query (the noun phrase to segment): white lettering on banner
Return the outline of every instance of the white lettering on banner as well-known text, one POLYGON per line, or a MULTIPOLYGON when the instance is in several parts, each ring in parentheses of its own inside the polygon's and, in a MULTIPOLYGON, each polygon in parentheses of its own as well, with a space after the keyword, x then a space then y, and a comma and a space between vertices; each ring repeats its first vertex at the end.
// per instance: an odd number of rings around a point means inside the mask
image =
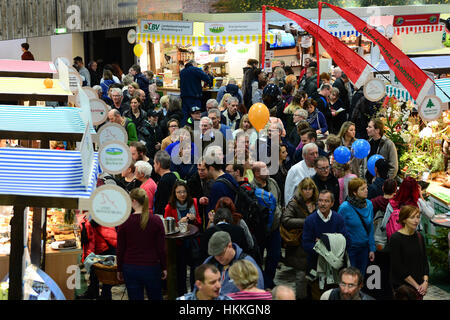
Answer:
POLYGON ((167 35, 193 35, 193 22, 175 21, 170 21, 148 20, 141 20, 141 33, 167 35))
POLYGON ((76 289, 81 289, 81 273, 80 268, 76 265, 71 265, 67 267, 66 272, 66 273, 70 275, 67 279, 66 284, 67 288, 71 290, 76 289))

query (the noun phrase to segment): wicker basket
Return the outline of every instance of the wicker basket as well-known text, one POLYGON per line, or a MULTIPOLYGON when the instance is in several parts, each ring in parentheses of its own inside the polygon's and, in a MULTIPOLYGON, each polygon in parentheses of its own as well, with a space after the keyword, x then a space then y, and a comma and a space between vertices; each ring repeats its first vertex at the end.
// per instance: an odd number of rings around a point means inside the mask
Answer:
POLYGON ((100 282, 104 284, 111 285, 119 285, 124 283, 123 281, 119 281, 117 278, 117 265, 111 266, 104 265, 100 263, 96 263, 92 265, 92 266, 97 277, 99 281, 100 282))

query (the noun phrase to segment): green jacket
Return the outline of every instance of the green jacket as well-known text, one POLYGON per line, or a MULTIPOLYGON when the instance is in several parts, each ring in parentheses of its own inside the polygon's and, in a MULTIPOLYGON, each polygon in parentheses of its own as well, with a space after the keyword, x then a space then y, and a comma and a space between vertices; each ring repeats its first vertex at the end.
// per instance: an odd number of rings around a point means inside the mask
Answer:
POLYGON ((131 119, 126 117, 124 126, 127 132, 128 136, 128 145, 129 145, 131 141, 138 141, 137 132, 136 127, 134 123, 131 119))

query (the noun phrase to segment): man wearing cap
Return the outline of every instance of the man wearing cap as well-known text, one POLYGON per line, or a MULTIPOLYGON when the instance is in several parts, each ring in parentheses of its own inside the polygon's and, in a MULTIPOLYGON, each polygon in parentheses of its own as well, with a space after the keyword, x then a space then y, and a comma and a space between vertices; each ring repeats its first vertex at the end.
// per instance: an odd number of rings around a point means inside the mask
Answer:
POLYGON ((220 294, 225 295, 231 293, 240 291, 230 278, 228 271, 230 266, 235 262, 239 260, 246 260, 251 262, 258 269, 258 282, 257 287, 260 289, 264 289, 264 281, 262 272, 258 265, 252 257, 244 253, 242 249, 236 244, 232 242, 229 233, 222 231, 216 231, 211 237, 208 243, 208 253, 210 256, 203 262, 214 265, 221 271, 221 289, 220 294))
POLYGON ((202 81, 206 82, 212 88, 213 77, 210 73, 206 73, 201 69, 197 67, 197 63, 193 60, 188 61, 185 66, 185 67, 180 73, 180 94, 182 101, 182 109, 184 114, 183 118, 181 122, 181 126, 185 125, 191 111, 191 106, 202 106, 202 81))
POLYGON ((187 121, 187 126, 189 126, 192 130, 197 129, 199 127, 195 128, 195 121, 200 121, 201 117, 201 108, 198 106, 192 106, 191 108, 190 115, 191 115, 189 119, 187 121))

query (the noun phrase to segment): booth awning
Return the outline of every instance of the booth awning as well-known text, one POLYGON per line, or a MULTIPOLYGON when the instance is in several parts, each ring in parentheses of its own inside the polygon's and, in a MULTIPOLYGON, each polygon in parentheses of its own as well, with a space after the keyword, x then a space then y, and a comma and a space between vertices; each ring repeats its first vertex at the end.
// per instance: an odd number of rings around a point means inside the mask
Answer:
MULTIPOLYGON (((153 34, 137 33, 137 40, 145 42, 148 41, 152 42, 156 42, 160 41, 172 44, 178 44, 185 45, 190 44, 193 46, 199 46, 205 43, 212 45, 217 43, 224 44, 231 42, 237 44, 240 42, 243 42, 247 44, 257 41, 258 43, 262 42, 262 35, 243 35, 221 36, 197 36, 175 35, 157 35, 153 34)), ((273 35, 266 34, 266 40, 270 43, 274 43, 277 38, 273 35)))
MULTIPOLYGON (((391 96, 395 96, 398 100, 402 101, 406 101, 411 100, 416 103, 412 97, 407 90, 389 85, 386 85, 386 94, 391 97, 391 96)), ((435 79, 435 83, 450 97, 450 78, 446 78, 444 79, 435 79)), ((436 94, 440 99, 444 103, 450 102, 450 100, 440 89, 436 87, 435 90, 436 94)))
POLYGON ((445 78, 443 79, 437 79, 435 80, 436 84, 440 86, 440 88, 448 95, 446 96, 445 96, 443 92, 438 88, 436 88, 436 95, 440 98, 442 102, 450 102, 450 99, 447 96, 449 96, 450 96, 450 78, 445 78))
POLYGON ((420 25, 418 26, 410 26, 398 27, 394 27, 395 31, 396 34, 399 35, 403 33, 409 34, 410 33, 414 33, 412 34, 419 33, 440 32, 444 32, 444 26, 442 25, 420 25))

